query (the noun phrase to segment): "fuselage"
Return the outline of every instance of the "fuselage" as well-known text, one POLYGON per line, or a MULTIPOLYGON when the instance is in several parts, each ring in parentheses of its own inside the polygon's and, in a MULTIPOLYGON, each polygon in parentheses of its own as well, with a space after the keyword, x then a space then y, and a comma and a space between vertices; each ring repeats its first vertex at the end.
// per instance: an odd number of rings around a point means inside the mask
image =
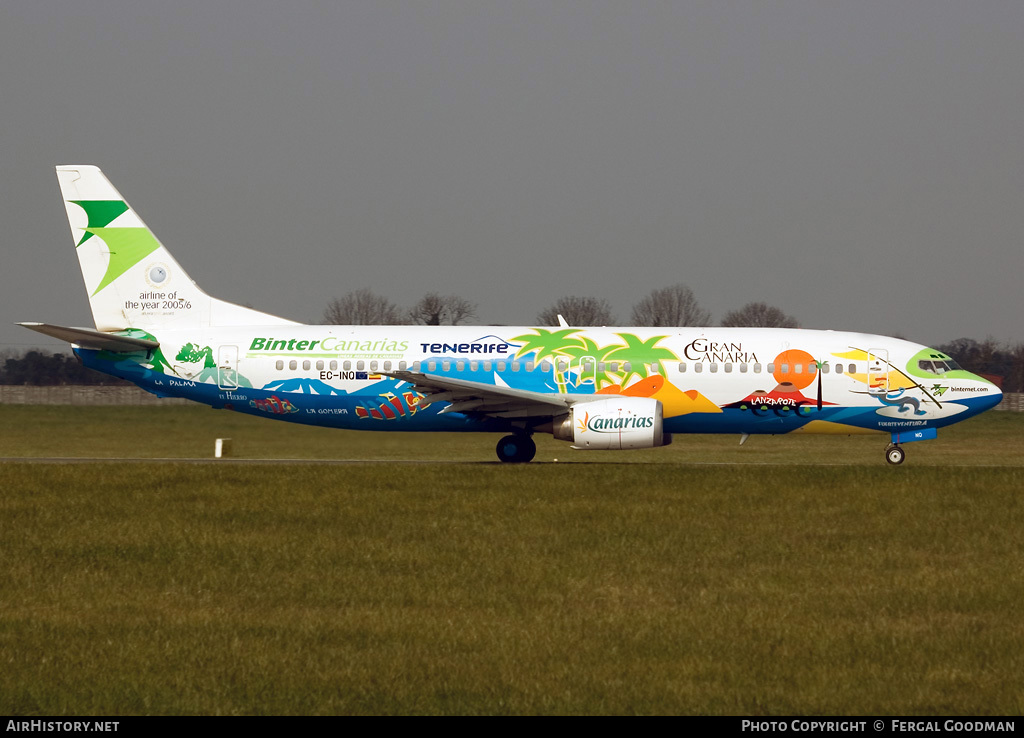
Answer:
POLYGON ((96 330, 36 322, 23 324, 29 329, 71 342, 85 365, 132 381, 157 395, 186 398, 220 408, 311 425, 370 430, 503 432, 495 451, 502 462, 528 462, 536 452, 531 434, 544 431, 581 449, 652 448, 670 443, 673 433, 890 433, 887 462, 899 465, 904 459, 903 443, 934 438, 937 429, 997 405, 1001 395, 996 385, 961 369, 945 354, 908 341, 858 333, 770 328, 646 328, 560 327, 309 326, 210 296, 197 285, 99 169, 92 165, 61 165, 56 171, 96 330))
POLYGON ((579 399, 587 395, 655 398, 662 404, 666 433, 889 433, 939 428, 995 406, 1002 396, 995 384, 961 369, 942 353, 901 339, 850 332, 759 328, 593 328, 273 325, 254 327, 122 332, 159 340, 159 350, 129 354, 77 349, 87 366, 122 377, 162 396, 184 397, 214 406, 306 424, 366 430, 450 431, 506 431, 524 427, 524 420, 492 414, 444 412, 447 402, 425 403, 413 385, 390 374, 404 372, 579 399))

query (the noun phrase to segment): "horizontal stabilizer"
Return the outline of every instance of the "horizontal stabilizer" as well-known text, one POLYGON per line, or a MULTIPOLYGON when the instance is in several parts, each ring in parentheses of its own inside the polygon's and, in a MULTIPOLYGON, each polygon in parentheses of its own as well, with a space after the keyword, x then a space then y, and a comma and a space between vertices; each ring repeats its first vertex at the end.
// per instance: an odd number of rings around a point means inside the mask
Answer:
POLYGON ((137 352, 141 350, 151 350, 160 346, 157 341, 115 335, 87 328, 67 327, 35 322, 21 322, 20 325, 40 333, 90 349, 103 350, 115 352, 137 352))

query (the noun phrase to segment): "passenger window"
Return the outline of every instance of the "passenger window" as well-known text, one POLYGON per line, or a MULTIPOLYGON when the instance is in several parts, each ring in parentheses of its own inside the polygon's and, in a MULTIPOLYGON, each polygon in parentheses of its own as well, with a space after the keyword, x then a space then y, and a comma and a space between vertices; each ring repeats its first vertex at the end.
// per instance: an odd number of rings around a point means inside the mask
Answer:
POLYGON ((403 360, 399 362, 399 365, 398 370, 401 371, 406 371, 407 367, 407 362, 403 360))
POLYGON ((451 362, 447 360, 443 360, 445 361, 442 361, 442 371, 446 372, 450 371, 451 367, 451 362))
POLYGON ((389 361, 385 361, 383 364, 383 371, 387 372, 391 371, 392 367, 392 363, 389 361))
POLYGON ((297 361, 292 359, 289 363, 289 369, 292 370, 296 370, 297 368, 297 361))
POLYGON ((430 361, 429 363, 428 361, 428 371, 432 372, 436 371, 437 365, 438 364, 434 361, 430 361))
POLYGON ((794 365, 794 373, 798 374, 802 374, 803 372, 803 365, 801 364, 796 364, 798 365, 794 365))
POLYGON ((747 373, 748 371, 748 364, 744 363, 740 363, 739 366, 740 373, 747 373))
POLYGON ((351 371, 352 367, 352 362, 347 360, 343 363, 343 367, 344 371, 351 371))
POLYGON ((460 372, 464 371, 465 367, 465 362, 461 360, 460 360, 456 362, 456 370, 460 372))
POLYGON ((628 372, 632 371, 631 368, 631 362, 626 361, 628 362, 624 362, 623 366, 623 370, 628 373, 628 372))
POLYGON ((760 374, 762 371, 762 367, 760 363, 755 363, 753 366, 753 372, 756 374, 760 374))
POLYGON ((359 359, 356 363, 356 370, 359 371, 365 371, 365 361, 359 359))
POLYGON ((773 374, 775 370, 775 366, 773 362, 769 362, 771 363, 768 363, 766 369, 767 373, 769 373, 773 374))
POLYGON ((703 369, 703 364, 701 363, 695 363, 694 368, 694 372, 697 373, 702 373, 703 369))
POLYGON ((311 368, 311 362, 308 360, 304 360, 302 366, 304 371, 309 371, 311 368))
POLYGON ((329 369, 333 371, 337 369, 338 365, 336 360, 332 360, 329 364, 329 369))
POLYGON ((718 364, 716 363, 710 363, 709 368, 711 373, 717 373, 718 369, 718 364))
POLYGON ((564 373, 567 369, 567 363, 562 360, 557 360, 556 364, 558 372, 564 373))
POLYGON ((789 372, 789 365, 785 363, 781 364, 781 373, 784 374, 788 374, 789 372))
POLYGON ((498 362, 497 365, 497 371, 500 372, 505 372, 507 366, 505 362, 498 362))
POLYGON ((483 371, 488 372, 492 371, 492 365, 490 361, 485 361, 483 364, 483 371))
POLYGON ((283 370, 284 366, 284 364, 283 360, 277 360, 275 366, 277 370, 283 370))
POLYGON ((469 363, 469 367, 471 372, 477 372, 478 370, 479 365, 478 361, 472 359, 469 363))
POLYGON ((681 362, 678 367, 678 371, 681 373, 685 373, 686 371, 686 364, 685 362, 681 362))
POLYGON ((613 373, 617 373, 618 371, 618 362, 610 362, 609 365, 609 371, 613 373))
POLYGON ((511 367, 512 372, 518 372, 520 368, 520 366, 519 362, 512 362, 511 367))
POLYGON ((732 365, 731 363, 728 363, 724 364, 724 370, 727 374, 732 372, 732 365))

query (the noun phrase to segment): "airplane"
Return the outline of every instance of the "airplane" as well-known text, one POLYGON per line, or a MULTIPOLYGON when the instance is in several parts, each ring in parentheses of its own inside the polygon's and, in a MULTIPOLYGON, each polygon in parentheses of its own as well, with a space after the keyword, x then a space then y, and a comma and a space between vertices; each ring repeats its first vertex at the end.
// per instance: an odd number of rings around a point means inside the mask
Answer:
POLYGON ((884 459, 892 465, 904 462, 906 443, 937 438, 937 430, 997 406, 1002 396, 998 386, 959 367, 948 354, 905 340, 855 332, 766 328, 684 327, 670 328, 569 326, 512 326, 306 325, 209 296, 187 274, 98 168, 79 164, 56 169, 94 320, 94 329, 21 322, 21 326, 68 342, 84 366, 127 380, 160 397, 182 397, 217 408, 309 425, 377 431, 456 431, 501 433, 495 452, 501 462, 528 462, 536 455, 533 433, 545 433, 585 450, 653 448, 669 444, 674 435, 694 433, 740 434, 742 444, 750 435, 804 433, 889 435, 884 459))

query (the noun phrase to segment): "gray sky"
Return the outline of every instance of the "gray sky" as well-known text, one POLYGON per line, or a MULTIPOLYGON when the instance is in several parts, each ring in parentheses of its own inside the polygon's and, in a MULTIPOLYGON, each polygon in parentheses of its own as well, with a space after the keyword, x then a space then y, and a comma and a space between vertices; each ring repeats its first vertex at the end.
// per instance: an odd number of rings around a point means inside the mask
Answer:
POLYGON ((525 324, 561 295, 607 297, 622 324, 648 291, 683 281, 715 318, 754 299, 777 305, 808 327, 865 330, 935 344, 962 336, 1022 341, 1020 277, 1024 260, 1024 3, 920 0, 836 2, 533 2, 349 2, 8 0, 0 5, 0 139, 3 151, 4 267, 0 272, 0 350, 52 343, 11 324, 22 319, 88 326, 92 320, 53 170, 56 164, 99 165, 196 281, 210 293, 293 319, 316 322, 331 298, 365 286, 405 305, 429 291, 459 294, 478 303, 480 322, 525 324))

